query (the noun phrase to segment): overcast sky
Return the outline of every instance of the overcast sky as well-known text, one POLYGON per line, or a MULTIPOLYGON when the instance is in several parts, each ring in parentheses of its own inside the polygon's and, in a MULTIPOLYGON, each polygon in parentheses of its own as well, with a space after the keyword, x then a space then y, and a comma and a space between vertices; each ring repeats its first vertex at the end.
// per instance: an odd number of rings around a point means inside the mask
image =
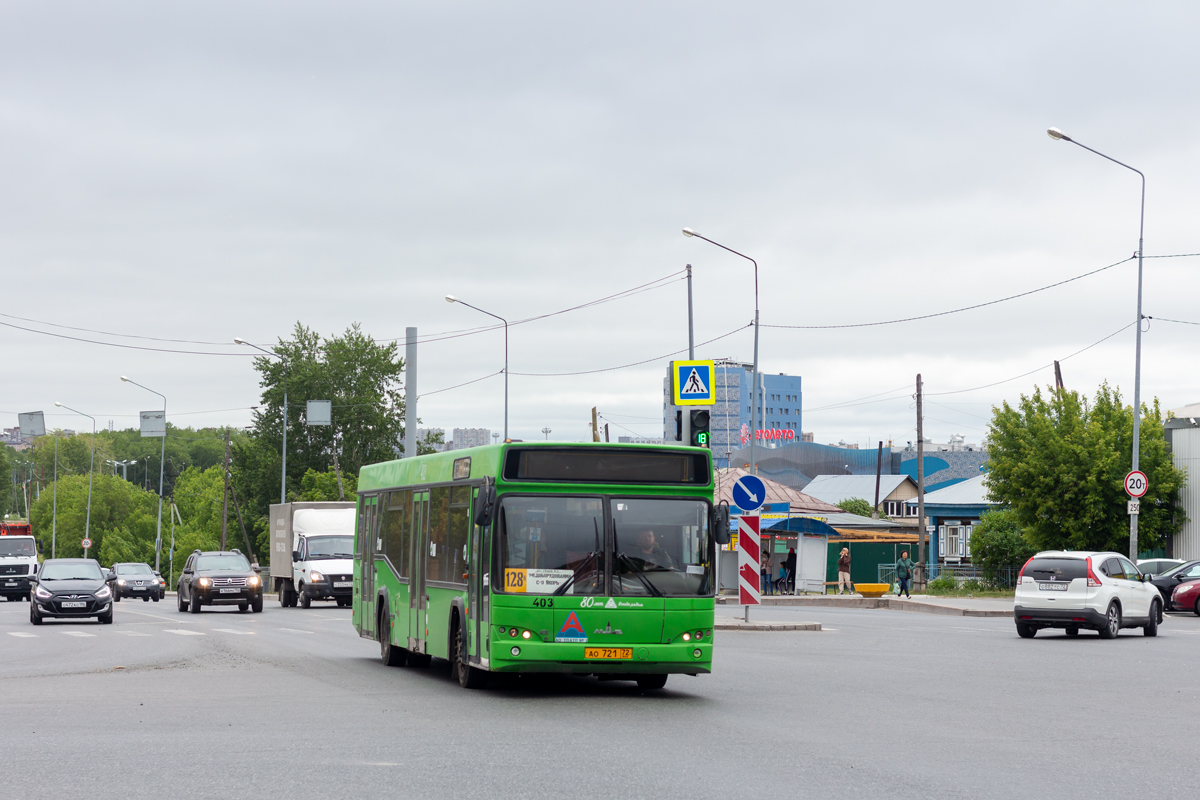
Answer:
MULTIPOLYGON (((869 322, 939 312, 1035 288, 1128 258, 1138 247, 1138 176, 1044 132, 1050 125, 1147 173, 1146 253, 1200 253, 1197 7, 1192 3, 723 3, 88 2, 0 3, 0 250, 3 267, 2 322, 105 342, 230 354, 190 355, 111 347, 0 327, 0 421, 15 426, 16 412, 45 409, 50 425, 85 428, 86 419, 50 415, 55 399, 125 428, 158 399, 117 379, 122 373, 167 395, 174 423, 248 425, 260 391, 245 348, 104 336, 46 324, 193 342, 277 341, 299 321, 329 336, 356 322, 378 340, 488 325, 488 318, 442 299, 447 292, 514 321, 588 302, 694 266, 697 342, 746 326, 754 315, 753 273, 749 263, 679 232, 686 225, 756 258, 760 267, 761 369, 804 377, 804 426, 821 442, 915 439, 911 383, 922 372, 930 395, 927 436, 983 438, 991 405, 1054 381, 1051 369, 983 390, 934 396, 1002 381, 1070 355, 1135 320, 1135 262, 1031 297, 924 321, 861 329, 803 330, 765 327, 869 322), (820 409, 884 392, 884 402, 820 409)), ((661 435, 662 356, 687 347, 685 287, 677 279, 651 292, 511 328, 511 436, 581 440, 594 404, 606 418, 642 435, 661 435), (643 366, 576 376, 522 376, 595 370, 648 360, 643 366)), ((1200 400, 1199 327, 1154 321, 1143 339, 1143 395, 1172 408, 1200 400)), ((423 394, 501 370, 502 331, 424 344, 418 386, 423 394)), ((1145 314, 1199 323, 1200 257, 1146 261, 1145 314)), ((421 397, 419 413, 427 427, 503 427, 503 379, 421 397)), ((1067 387, 1091 393, 1105 379, 1133 397, 1134 327, 1062 363, 1067 387)), ((752 331, 748 328, 697 350, 697 356, 752 359, 752 331)))

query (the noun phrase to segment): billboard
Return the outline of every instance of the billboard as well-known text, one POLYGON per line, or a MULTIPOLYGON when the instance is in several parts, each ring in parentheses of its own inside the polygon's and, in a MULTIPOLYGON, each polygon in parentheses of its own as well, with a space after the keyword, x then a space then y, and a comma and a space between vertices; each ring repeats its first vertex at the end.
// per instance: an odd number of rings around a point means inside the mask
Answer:
POLYGON ((141 437, 166 437, 166 432, 165 411, 161 410, 147 411, 140 412, 140 425, 141 437))
POLYGON ((311 426, 318 425, 331 425, 331 401, 325 400, 307 400, 306 423, 311 426))
POLYGON ((39 411, 33 412, 19 413, 18 417, 20 432, 22 437, 33 437, 46 435, 43 412, 39 411))

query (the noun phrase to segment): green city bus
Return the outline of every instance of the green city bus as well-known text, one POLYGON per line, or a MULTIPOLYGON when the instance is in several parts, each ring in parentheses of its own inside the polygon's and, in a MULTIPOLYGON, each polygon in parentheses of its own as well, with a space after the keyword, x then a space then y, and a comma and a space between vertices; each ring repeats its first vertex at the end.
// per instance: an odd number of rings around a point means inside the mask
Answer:
POLYGON ((716 544, 729 541, 728 507, 714 508, 711 457, 707 449, 642 445, 527 443, 514 442, 435 454, 365 466, 359 475, 354 574, 353 622, 361 637, 379 641, 385 665, 426 666, 433 656, 448 660, 464 688, 485 686, 489 673, 558 672, 636 681, 644 689, 661 688, 671 672, 693 675, 711 672, 716 544))

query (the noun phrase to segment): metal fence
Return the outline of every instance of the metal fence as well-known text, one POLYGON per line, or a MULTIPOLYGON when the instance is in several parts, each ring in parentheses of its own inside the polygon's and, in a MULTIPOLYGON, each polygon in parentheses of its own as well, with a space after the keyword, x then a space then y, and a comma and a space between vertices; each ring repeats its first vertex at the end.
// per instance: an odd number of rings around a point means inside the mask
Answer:
MULTIPOLYGON (((977 565, 943 564, 932 563, 928 565, 927 581, 946 575, 953 576, 959 585, 972 579, 992 588, 1003 589, 1012 588, 1015 584, 1016 577, 1020 570, 1019 566, 999 568, 991 575, 985 576, 983 569, 977 565)), ((878 564, 878 583, 895 584, 896 564, 878 564)))

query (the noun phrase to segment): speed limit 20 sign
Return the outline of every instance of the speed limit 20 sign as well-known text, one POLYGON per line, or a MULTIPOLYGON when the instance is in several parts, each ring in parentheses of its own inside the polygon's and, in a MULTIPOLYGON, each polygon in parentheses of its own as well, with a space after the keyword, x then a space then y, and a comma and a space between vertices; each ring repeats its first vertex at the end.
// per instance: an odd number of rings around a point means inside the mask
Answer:
POLYGON ((1148 490, 1148 481, 1146 476, 1143 472, 1134 470, 1128 473, 1125 478, 1124 483, 1125 490, 1130 497, 1139 498, 1145 495, 1148 490))

